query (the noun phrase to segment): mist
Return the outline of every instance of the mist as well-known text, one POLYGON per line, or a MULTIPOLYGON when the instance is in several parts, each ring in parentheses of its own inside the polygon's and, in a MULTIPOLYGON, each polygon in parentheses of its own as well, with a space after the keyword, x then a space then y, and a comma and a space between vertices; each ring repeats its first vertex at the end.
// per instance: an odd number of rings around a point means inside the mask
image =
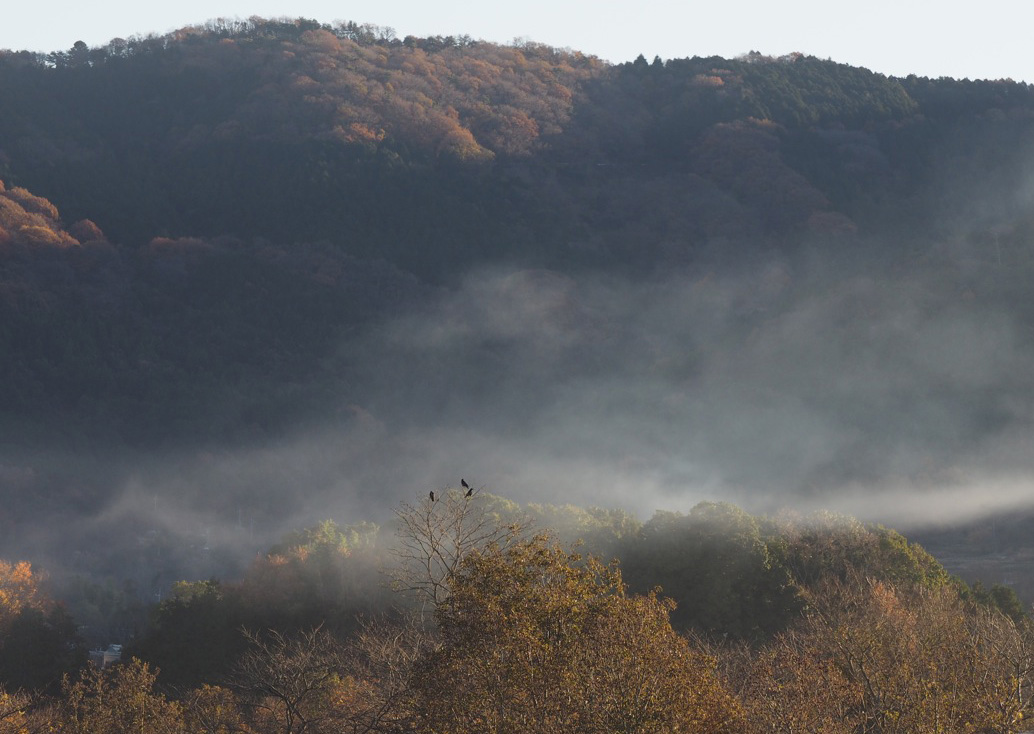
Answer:
POLYGON ((362 351, 376 372, 366 409, 382 424, 400 466, 424 465, 425 483, 439 484, 464 471, 486 478, 504 494, 539 501, 557 500, 624 507, 646 515, 658 508, 686 509, 702 499, 726 499, 762 512, 783 506, 848 508, 868 519, 945 520, 988 509, 985 497, 946 506, 931 496, 929 506, 904 519, 894 498, 932 493, 1028 473, 1031 351, 1008 312, 949 285, 915 280, 914 273, 860 272, 807 258, 794 264, 777 258, 742 272, 680 274, 647 283, 587 278, 576 280, 541 272, 475 273, 429 312, 403 319, 371 338, 362 351))
MULTIPOLYGON (((49 509, 48 518, 21 523, 7 532, 3 550, 70 573, 85 570, 132 578, 140 589, 160 589, 180 578, 232 577, 287 531, 323 520, 389 522, 394 505, 466 481, 517 501, 627 509, 646 520, 658 509, 687 511, 703 500, 729 501, 755 513, 828 509, 897 527, 945 524, 1029 507, 1033 498, 1034 343, 1013 298, 1023 279, 966 244, 912 254, 879 245, 845 259, 843 246, 756 255, 741 264, 685 268, 646 278, 509 269, 474 270, 413 308, 339 344, 336 395, 323 415, 254 445, 92 458, 92 466, 106 466, 97 501, 49 509)), ((35 486, 31 465, 8 458, 4 475, 35 486)))

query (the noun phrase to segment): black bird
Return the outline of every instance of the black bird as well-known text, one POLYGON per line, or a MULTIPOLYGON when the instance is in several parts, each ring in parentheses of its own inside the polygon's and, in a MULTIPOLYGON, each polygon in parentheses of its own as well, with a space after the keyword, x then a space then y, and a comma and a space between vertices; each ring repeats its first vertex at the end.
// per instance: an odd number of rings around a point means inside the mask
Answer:
POLYGON ((433 490, 429 492, 429 495, 430 499, 433 503, 435 500, 435 494, 433 490))
POLYGON ((465 493, 465 497, 471 497, 473 493, 473 488, 464 480, 466 479, 461 478, 461 486, 467 489, 467 492, 465 493))

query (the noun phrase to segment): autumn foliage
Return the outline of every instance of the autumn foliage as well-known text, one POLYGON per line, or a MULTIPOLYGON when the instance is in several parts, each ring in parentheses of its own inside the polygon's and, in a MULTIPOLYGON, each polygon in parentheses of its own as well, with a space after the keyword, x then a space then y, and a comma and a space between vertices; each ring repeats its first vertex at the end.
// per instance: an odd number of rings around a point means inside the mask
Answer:
POLYGON ((39 608, 43 602, 43 597, 39 587, 38 576, 33 574, 32 568, 30 563, 23 561, 12 563, 0 560, 0 625, 9 624, 11 620, 26 608, 39 608))
POLYGON ((714 661, 698 652, 672 630, 668 618, 669 606, 655 596, 627 596, 618 568, 566 552, 539 537, 503 550, 492 548, 471 554, 451 581, 454 593, 436 610, 442 644, 419 668, 415 681, 420 719, 428 732, 474 731, 550 732, 616 731, 637 732, 742 732, 744 723, 738 704, 724 690, 714 673, 714 661))
POLYGON ((63 674, 81 664, 84 656, 74 622, 61 605, 57 603, 41 589, 41 579, 28 562, 9 563, 0 559, 0 694, 5 690, 28 689, 55 691, 63 674))
POLYGON ((32 248, 48 247, 61 248, 76 246, 84 242, 105 240, 104 234, 96 224, 89 220, 77 221, 68 231, 62 223, 56 206, 43 197, 34 195, 22 187, 5 188, 0 180, 0 256, 17 252, 25 254, 32 248))
POLYGON ((1032 669, 1031 630, 1025 625, 1018 626, 1001 612, 965 603, 949 585, 934 589, 897 587, 862 577, 854 577, 847 581, 833 581, 808 591, 810 605, 802 620, 756 653, 731 677, 751 716, 766 731, 805 732, 987 732, 1018 732, 1031 712, 1029 699, 1032 669))
MULTIPOLYGON (((77 549, 84 514, 101 517, 125 482, 54 467, 54 440, 101 455, 120 448, 275 444, 293 428, 349 417, 408 400, 405 391, 381 401, 389 369, 363 361, 393 317, 424 313, 472 273, 518 268, 492 301, 533 306, 531 322, 559 329, 564 352, 588 336, 570 362, 606 386, 609 343, 629 347, 630 376, 670 387, 671 406, 690 405, 699 378, 742 362, 738 344, 788 339, 810 303, 833 304, 843 351, 875 365, 872 310, 887 316, 876 287, 854 307, 840 294, 893 273, 890 290, 919 291, 919 310, 999 321, 981 302, 1002 304, 1010 349, 1029 352, 1032 213, 1023 192, 1029 190, 1028 151, 1034 126, 1034 87, 1026 84, 889 77, 804 55, 670 59, 611 65, 577 52, 524 41, 502 46, 465 37, 397 38, 389 28, 252 17, 47 54, 0 50, 0 429, 10 445, 0 475, 8 496, 1 528, 13 548, 41 522, 76 530, 63 546, 77 549), (668 333, 636 320, 616 339, 607 324, 619 309, 580 307, 585 272, 655 292, 659 275, 685 272, 687 289, 714 289, 712 336, 687 312, 675 339, 690 347, 667 352, 668 333), (778 272, 778 298, 738 297, 718 282, 761 254, 778 272), (842 273, 829 282, 809 275, 812 252, 829 252, 842 273), (525 288, 537 278, 565 283, 561 288, 525 288), (870 253, 889 270, 858 268, 870 253)), ((435 500, 399 507, 397 547, 378 546, 376 527, 320 523, 255 556, 241 580, 161 581, 163 600, 139 625, 123 666, 84 673, 75 622, 43 590, 38 571, 23 561, 0 565, 0 731, 403 732, 564 731, 1011 732, 1028 727, 1031 675, 1029 624, 1015 595, 967 588, 899 534, 840 517, 758 518, 724 503, 704 503, 688 513, 660 512, 644 524, 619 513, 544 508, 536 516, 564 520, 571 537, 529 536, 507 501, 444 491, 435 500), (388 565, 393 584, 421 601, 393 596, 377 572, 388 565)), ((254 502, 278 522, 298 480, 287 471, 284 494, 264 496, 251 486, 218 493, 184 479, 179 503, 244 526, 241 505, 254 502)), ((1016 427, 1014 384, 1001 394, 982 383, 968 392, 946 376, 929 390, 937 405, 973 405, 973 427, 1016 427)), ((471 365, 516 375, 521 338, 476 338, 470 329, 471 365)), ((122 525, 104 541, 113 553, 155 549, 163 575, 179 559, 122 525)), ((488 394, 463 384, 461 393, 432 389, 453 418, 488 394)), ((808 491, 855 468, 824 463, 808 491)), ((880 405, 866 406, 857 426, 876 433, 880 405)), ((912 342, 894 318, 894 347, 912 342)), ((536 373, 528 381, 559 410, 536 373)))
MULTIPOLYGON (((577 552, 548 534, 529 531, 530 516, 497 496, 449 491, 397 509, 396 541, 408 541, 394 557, 404 567, 395 577, 399 607, 343 625, 348 595, 361 591, 353 564, 376 549, 375 525, 341 526, 328 521, 292 533, 256 563, 243 583, 181 582, 157 610, 149 643, 134 645, 120 666, 67 673, 48 699, 20 685, 0 690, 0 726, 75 732, 218 732, 308 734, 351 732, 470 734, 507 731, 516 734, 631 732, 894 734, 956 732, 1020 733, 1031 715, 1034 649, 1031 624, 1001 592, 983 595, 949 578, 932 558, 897 534, 833 515, 764 523, 728 505, 705 503, 688 517, 667 513, 623 542, 646 542, 656 562, 668 556, 662 533, 699 563, 752 581, 745 588, 770 593, 775 578, 786 584, 782 626, 764 638, 715 634, 713 610, 698 606, 698 628, 678 631, 670 622, 676 602, 661 591, 630 592, 619 564, 577 552), (755 576, 757 566, 780 566, 778 576, 755 576), (169 662, 169 676, 151 661, 169 662)), ((46 605, 30 565, 3 563, 0 573, 7 627, 0 640, 12 646, 19 618, 46 605)), ((689 591, 726 598, 713 606, 734 613, 738 591, 698 572, 689 591)), ((629 532, 628 523, 597 512, 570 514, 567 523, 606 520, 629 532)), ((535 515, 563 518, 563 508, 539 508, 535 515)))

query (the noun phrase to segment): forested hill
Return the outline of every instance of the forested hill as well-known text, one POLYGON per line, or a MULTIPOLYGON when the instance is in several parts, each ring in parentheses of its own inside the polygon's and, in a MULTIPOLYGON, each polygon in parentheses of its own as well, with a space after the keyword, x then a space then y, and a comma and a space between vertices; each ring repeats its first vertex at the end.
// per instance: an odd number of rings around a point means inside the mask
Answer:
MULTIPOLYGON (((82 448, 108 471, 110 450, 274 444, 297 427, 325 423, 382 427, 386 434, 459 426, 500 445, 550 427, 581 439, 583 454, 613 456, 610 438, 583 428, 628 419, 631 430, 616 444, 657 473, 657 485, 719 475, 733 486, 813 492, 895 476, 925 479, 967 460, 983 468, 987 448, 1025 435, 1034 320, 1029 294, 1034 226, 1027 174, 1034 135, 1034 88, 1014 82, 889 77, 804 55, 648 60, 613 66, 581 53, 529 43, 501 46, 464 37, 404 38, 373 26, 258 19, 223 22, 46 55, 0 50, 0 433, 9 452, 0 469, 37 508, 54 508, 73 482, 82 507, 100 507, 111 491, 87 469, 49 460, 55 446, 82 448), (683 469, 687 450, 704 468, 699 475, 683 469), (745 462, 729 448, 745 446, 756 460, 745 462), (803 430, 803 453, 787 423, 803 430)), ((209 492, 199 480, 191 492, 239 518, 235 495, 209 492)), ((357 470, 326 467, 321 480, 357 470)))
POLYGON ((1034 92, 1022 83, 891 78, 812 57, 691 58, 610 66, 581 54, 533 44, 500 46, 461 37, 396 40, 389 31, 368 26, 256 20, 212 23, 163 36, 113 41, 105 47, 42 55, 6 51, 0 58, 0 178, 51 200, 69 220, 90 218, 121 246, 140 247, 156 236, 263 238, 279 243, 329 240, 355 256, 384 258, 422 277, 439 277, 479 261, 506 259, 538 264, 648 268, 694 259, 717 241, 928 227, 958 209, 937 186, 942 169, 970 166, 983 177, 993 165, 996 185, 1010 185, 1021 173, 1010 153, 1029 131, 1034 92))
POLYGON ((250 379, 296 377, 291 406, 324 398, 303 388, 333 339, 373 317, 421 303, 429 286, 451 285, 472 268, 494 263, 574 273, 589 270, 646 276, 687 268, 705 272, 770 248, 792 251, 810 242, 843 253, 878 250, 911 266, 946 241, 1016 251, 1032 232, 1031 210, 1011 193, 1022 189, 1034 125, 1034 90, 1022 83, 890 78, 811 56, 691 58, 610 66, 580 53, 533 44, 501 46, 461 37, 399 38, 375 26, 253 19, 187 28, 165 36, 114 40, 102 48, 75 47, 59 54, 0 51, 0 179, 7 185, 1 210, 4 407, 7 416, 60 415, 63 429, 85 420, 132 440, 197 430, 264 430, 286 411, 275 396, 262 407, 240 392, 250 379), (215 400, 227 421, 195 420, 226 380, 238 385, 238 397, 215 400))

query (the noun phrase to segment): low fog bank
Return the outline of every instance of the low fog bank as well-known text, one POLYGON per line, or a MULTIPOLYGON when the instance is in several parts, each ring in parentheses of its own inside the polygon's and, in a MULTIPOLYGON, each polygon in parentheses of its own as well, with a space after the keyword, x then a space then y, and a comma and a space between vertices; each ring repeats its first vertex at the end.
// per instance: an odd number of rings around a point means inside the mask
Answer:
MULTIPOLYGON (((700 500, 728 500, 752 512, 835 510, 898 527, 948 524, 1031 506, 1034 471, 1034 319, 1023 301, 1025 269, 934 252, 890 257, 882 268, 815 253, 760 258, 741 268, 678 272, 646 281, 529 270, 473 272, 431 304, 340 345, 341 403, 327 406, 327 417, 260 446, 120 459, 110 474, 110 493, 80 506, 51 504, 48 517, 22 518, 5 532, 4 553, 70 571, 121 574, 156 594, 176 579, 233 575, 288 530, 322 520, 387 522, 396 503, 466 481, 518 501, 625 508, 646 519, 657 509, 687 511, 700 500)), ((9 474, 24 470, 13 458, 3 465, 9 474)))
POLYGON ((1007 284, 954 267, 939 269, 902 262, 879 270, 813 256, 768 259, 741 272, 676 274, 648 284, 589 278, 575 280, 547 272, 477 273, 430 312, 411 316, 370 337, 362 350, 373 388, 364 408, 381 423, 400 465, 422 464, 435 484, 463 471, 485 477, 501 492, 528 499, 624 507, 648 516, 656 508, 687 509, 702 499, 726 499, 758 512, 784 507, 840 509, 888 523, 944 522, 1024 504, 1033 497, 1024 484, 1034 469, 1030 427, 1034 402, 1034 352, 1029 321, 1012 307, 1007 284))

